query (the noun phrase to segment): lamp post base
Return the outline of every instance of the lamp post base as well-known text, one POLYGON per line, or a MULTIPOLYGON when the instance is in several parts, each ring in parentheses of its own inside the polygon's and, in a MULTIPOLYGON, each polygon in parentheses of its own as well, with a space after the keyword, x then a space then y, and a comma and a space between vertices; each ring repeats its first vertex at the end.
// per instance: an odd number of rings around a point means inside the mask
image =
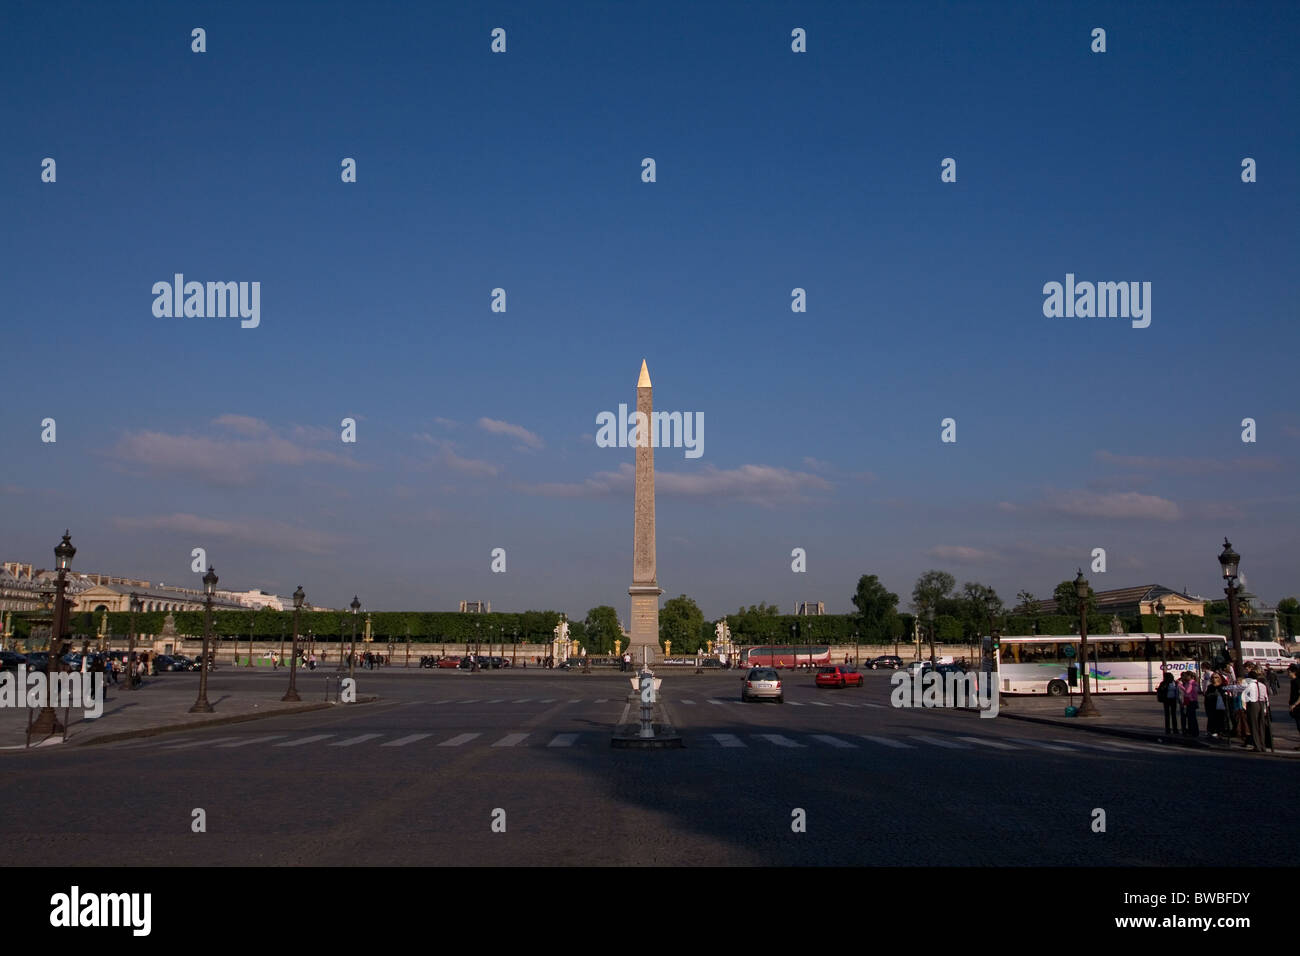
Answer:
POLYGON ((1079 717, 1099 717, 1100 713, 1090 699, 1080 704, 1077 715, 1079 717))
POLYGON ((31 733, 49 735, 62 734, 66 728, 59 721, 53 708, 46 707, 41 710, 31 728, 31 733))
POLYGON ((189 709, 189 713, 210 713, 214 712, 214 709, 206 699, 200 699, 189 709))
POLYGON ((282 702, 299 702, 301 699, 296 690, 290 689, 281 699, 282 702))

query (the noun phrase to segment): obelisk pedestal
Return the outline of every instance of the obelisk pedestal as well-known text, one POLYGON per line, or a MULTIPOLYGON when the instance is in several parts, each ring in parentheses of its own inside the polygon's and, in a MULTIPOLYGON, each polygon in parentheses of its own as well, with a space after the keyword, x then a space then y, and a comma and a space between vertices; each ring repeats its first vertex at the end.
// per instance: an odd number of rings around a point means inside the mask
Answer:
POLYGON ((637 385, 634 515, 634 558, 633 581, 629 589, 631 608, 629 649, 634 664, 639 666, 643 660, 652 666, 659 660, 659 597, 663 592, 657 583, 655 531, 654 458, 652 440, 652 385, 644 358, 637 385))

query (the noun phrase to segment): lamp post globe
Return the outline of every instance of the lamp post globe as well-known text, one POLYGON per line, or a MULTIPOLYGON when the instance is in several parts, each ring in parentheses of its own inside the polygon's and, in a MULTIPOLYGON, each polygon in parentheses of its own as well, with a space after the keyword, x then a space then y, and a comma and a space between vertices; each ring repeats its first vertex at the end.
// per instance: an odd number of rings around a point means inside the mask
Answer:
POLYGON ((215 590, 218 578, 213 567, 209 566, 203 578, 205 597, 205 618, 201 660, 199 693, 195 703, 190 709, 190 713, 212 713, 213 709, 207 698, 207 680, 210 667, 209 646, 212 628, 212 607, 215 590))
POLYGON ((291 650, 290 682, 287 690, 281 701, 286 702, 295 702, 301 700, 296 689, 296 668, 298 657, 299 616, 305 600, 305 593, 300 585, 293 594, 294 613, 293 624, 293 636, 291 650))

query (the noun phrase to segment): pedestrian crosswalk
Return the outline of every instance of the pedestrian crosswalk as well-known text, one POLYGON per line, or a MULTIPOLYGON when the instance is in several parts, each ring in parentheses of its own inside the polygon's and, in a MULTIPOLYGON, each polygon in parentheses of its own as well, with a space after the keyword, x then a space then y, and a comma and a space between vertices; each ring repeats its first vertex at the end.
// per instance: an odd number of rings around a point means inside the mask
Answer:
MULTIPOLYGON (((1151 754, 1183 755, 1200 752, 1129 739, 1102 737, 1083 739, 989 736, 954 733, 907 734, 805 733, 788 730, 784 733, 760 732, 685 732, 685 746, 704 749, 788 751, 865 752, 901 757, 901 751, 945 753, 957 759, 971 758, 1052 756, 1133 757, 1151 754)), ((306 753, 325 748, 352 748, 372 746, 388 749, 408 748, 467 749, 483 746, 491 750, 610 747, 610 732, 534 730, 454 731, 390 734, 375 732, 360 734, 313 732, 239 736, 159 738, 124 741, 107 748, 167 754, 210 749, 219 751, 252 750, 265 747, 306 753)))

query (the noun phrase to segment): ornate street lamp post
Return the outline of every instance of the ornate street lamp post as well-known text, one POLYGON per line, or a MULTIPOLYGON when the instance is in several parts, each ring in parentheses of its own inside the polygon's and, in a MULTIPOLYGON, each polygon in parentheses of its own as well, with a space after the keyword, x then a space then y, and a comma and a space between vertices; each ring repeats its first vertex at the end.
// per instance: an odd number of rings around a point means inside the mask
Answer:
POLYGON ((132 592, 129 601, 130 616, 129 627, 129 640, 127 678, 127 686, 131 689, 137 689, 136 678, 135 646, 136 640, 136 616, 142 607, 142 602, 137 593, 132 592))
POLYGON ((517 659, 518 629, 517 624, 514 629, 514 643, 512 653, 512 669, 517 663, 517 659))
POLYGON ((1161 677, 1162 681, 1166 668, 1168 653, 1168 644, 1165 632, 1165 620, 1166 608, 1162 601, 1158 601, 1154 609, 1158 619, 1161 644, 1161 677))
POLYGON ((1083 717, 1100 716, 1092 702, 1090 693, 1087 634, 1087 599, 1090 587, 1079 568, 1074 584, 1076 596, 1079 604, 1081 649, 1080 657, 1083 670, 1082 691, 1082 699, 1078 715, 1083 717))
POLYGON ((66 575, 76 551, 70 540, 69 532, 65 530, 62 540, 55 548, 57 575, 53 624, 46 670, 47 686, 46 706, 42 708, 32 728, 32 733, 51 735, 64 732, 64 727, 57 719, 53 704, 54 682, 52 678, 54 673, 61 669, 62 645, 67 613, 64 596, 66 584, 66 575))
POLYGON ((1234 550, 1225 536, 1223 552, 1218 556, 1224 578, 1227 583, 1225 590, 1228 600, 1231 628, 1231 637, 1238 681, 1244 674, 1244 669, 1238 612, 1238 589, 1236 584, 1240 557, 1234 550))
POLYGON ((474 655, 471 668, 471 673, 475 673, 479 671, 479 658, 481 653, 480 632, 480 622, 475 622, 475 646, 474 655))
POLYGON ((210 713, 214 710, 207 699, 207 678, 210 664, 208 650, 211 637, 213 600, 214 592, 218 579, 213 567, 209 567, 203 578, 205 593, 205 619, 202 651, 199 694, 195 703, 190 709, 190 713, 210 713))
POLYGON ((250 614, 249 654, 246 667, 250 668, 254 668, 253 656, 254 652, 253 650, 254 632, 256 613, 255 611, 250 614))
POLYGON ((296 689, 296 667, 298 658, 299 616, 306 595, 300 585, 293 594, 294 613, 293 622, 293 631, 290 681, 286 694, 282 697, 282 701, 293 702, 301 700, 296 689))
POLYGON ((356 659, 355 648, 357 625, 357 615, 361 605, 357 596, 354 595, 354 598, 350 605, 353 617, 352 632, 352 636, 350 648, 348 673, 350 679, 354 679, 355 659, 356 659))
POLYGON ((935 641, 935 609, 933 604, 930 604, 926 610, 929 637, 930 651, 930 660, 932 669, 936 664, 935 641))

